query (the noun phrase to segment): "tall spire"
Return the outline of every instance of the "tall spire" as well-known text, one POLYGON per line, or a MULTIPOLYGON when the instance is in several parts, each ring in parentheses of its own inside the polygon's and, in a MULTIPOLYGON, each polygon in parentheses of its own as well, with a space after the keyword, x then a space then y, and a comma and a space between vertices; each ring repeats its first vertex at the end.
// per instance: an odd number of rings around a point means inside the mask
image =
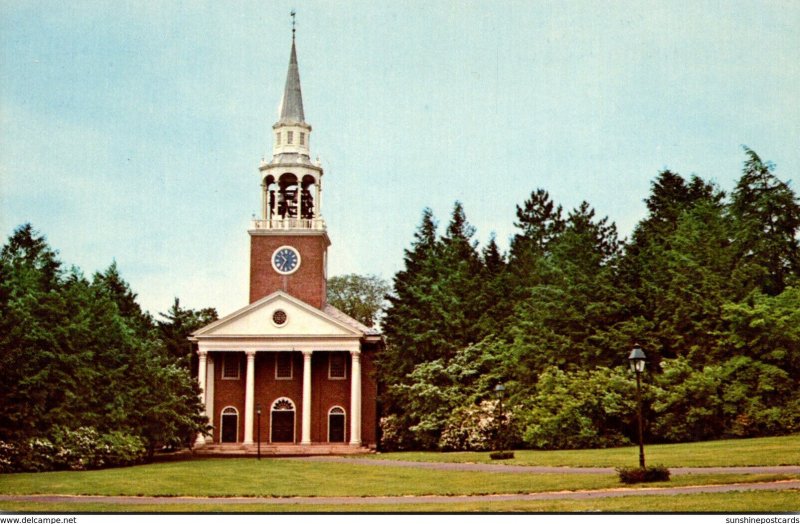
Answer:
POLYGON ((295 13, 293 10, 291 14, 293 20, 292 25, 292 44, 290 60, 282 102, 279 122, 292 122, 305 123, 304 116, 302 97, 296 52, 295 41, 295 23, 294 21, 295 13))

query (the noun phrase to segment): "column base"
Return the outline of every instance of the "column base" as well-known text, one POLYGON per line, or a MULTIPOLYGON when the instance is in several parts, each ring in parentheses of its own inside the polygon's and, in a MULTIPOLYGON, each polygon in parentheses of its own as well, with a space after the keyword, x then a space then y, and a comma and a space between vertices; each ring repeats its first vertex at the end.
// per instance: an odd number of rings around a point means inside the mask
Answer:
POLYGON ((313 443, 310 441, 301 441, 300 444, 302 446, 309 446, 313 443))
POLYGON ((362 442, 360 440, 358 441, 352 441, 350 442, 350 446, 356 447, 360 447, 362 446, 362 442))

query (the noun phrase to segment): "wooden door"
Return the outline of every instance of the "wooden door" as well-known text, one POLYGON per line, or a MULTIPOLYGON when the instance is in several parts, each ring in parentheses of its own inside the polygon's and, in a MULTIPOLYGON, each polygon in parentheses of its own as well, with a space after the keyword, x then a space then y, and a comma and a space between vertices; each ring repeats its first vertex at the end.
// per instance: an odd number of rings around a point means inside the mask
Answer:
POLYGON ((345 442, 345 417, 344 413, 331 412, 329 415, 329 442, 345 442))
POLYGON ((237 442, 238 416, 237 414, 223 414, 221 424, 221 442, 226 443, 233 443, 237 442))
POLYGON ((273 411, 272 413, 271 442, 294 442, 294 427, 295 411, 273 411))

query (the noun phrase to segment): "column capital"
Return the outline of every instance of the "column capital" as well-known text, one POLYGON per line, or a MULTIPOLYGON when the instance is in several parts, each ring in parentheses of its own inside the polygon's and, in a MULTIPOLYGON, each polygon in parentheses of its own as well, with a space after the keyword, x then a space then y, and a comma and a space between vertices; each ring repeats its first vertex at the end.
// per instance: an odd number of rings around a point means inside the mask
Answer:
POLYGON ((248 358, 255 357, 256 353, 256 350, 246 350, 245 353, 248 358))
POLYGON ((198 349, 198 353, 199 357, 204 358, 207 356, 208 352, 208 350, 204 349, 198 349))
POLYGON ((353 358, 359 358, 361 353, 361 351, 359 350, 351 350, 350 353, 353 358))
POLYGON ((305 358, 306 357, 310 357, 314 352, 313 350, 309 349, 305 349, 301 351, 305 358))

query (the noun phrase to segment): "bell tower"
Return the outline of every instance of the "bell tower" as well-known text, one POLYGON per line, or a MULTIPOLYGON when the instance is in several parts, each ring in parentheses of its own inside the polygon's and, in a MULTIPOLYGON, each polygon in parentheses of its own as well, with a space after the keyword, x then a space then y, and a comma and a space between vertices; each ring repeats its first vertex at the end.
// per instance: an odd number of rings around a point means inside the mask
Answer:
POLYGON ((319 309, 324 307, 326 300, 326 284, 327 248, 330 244, 321 210, 322 182, 323 170, 318 160, 314 162, 310 160, 310 137, 312 128, 305 120, 295 42, 295 31, 293 27, 291 52, 285 87, 278 120, 272 127, 273 156, 269 162, 263 161, 259 168, 261 187, 261 217, 253 220, 249 232, 251 239, 250 284, 250 303, 254 302, 276 291, 281 290, 319 309))

